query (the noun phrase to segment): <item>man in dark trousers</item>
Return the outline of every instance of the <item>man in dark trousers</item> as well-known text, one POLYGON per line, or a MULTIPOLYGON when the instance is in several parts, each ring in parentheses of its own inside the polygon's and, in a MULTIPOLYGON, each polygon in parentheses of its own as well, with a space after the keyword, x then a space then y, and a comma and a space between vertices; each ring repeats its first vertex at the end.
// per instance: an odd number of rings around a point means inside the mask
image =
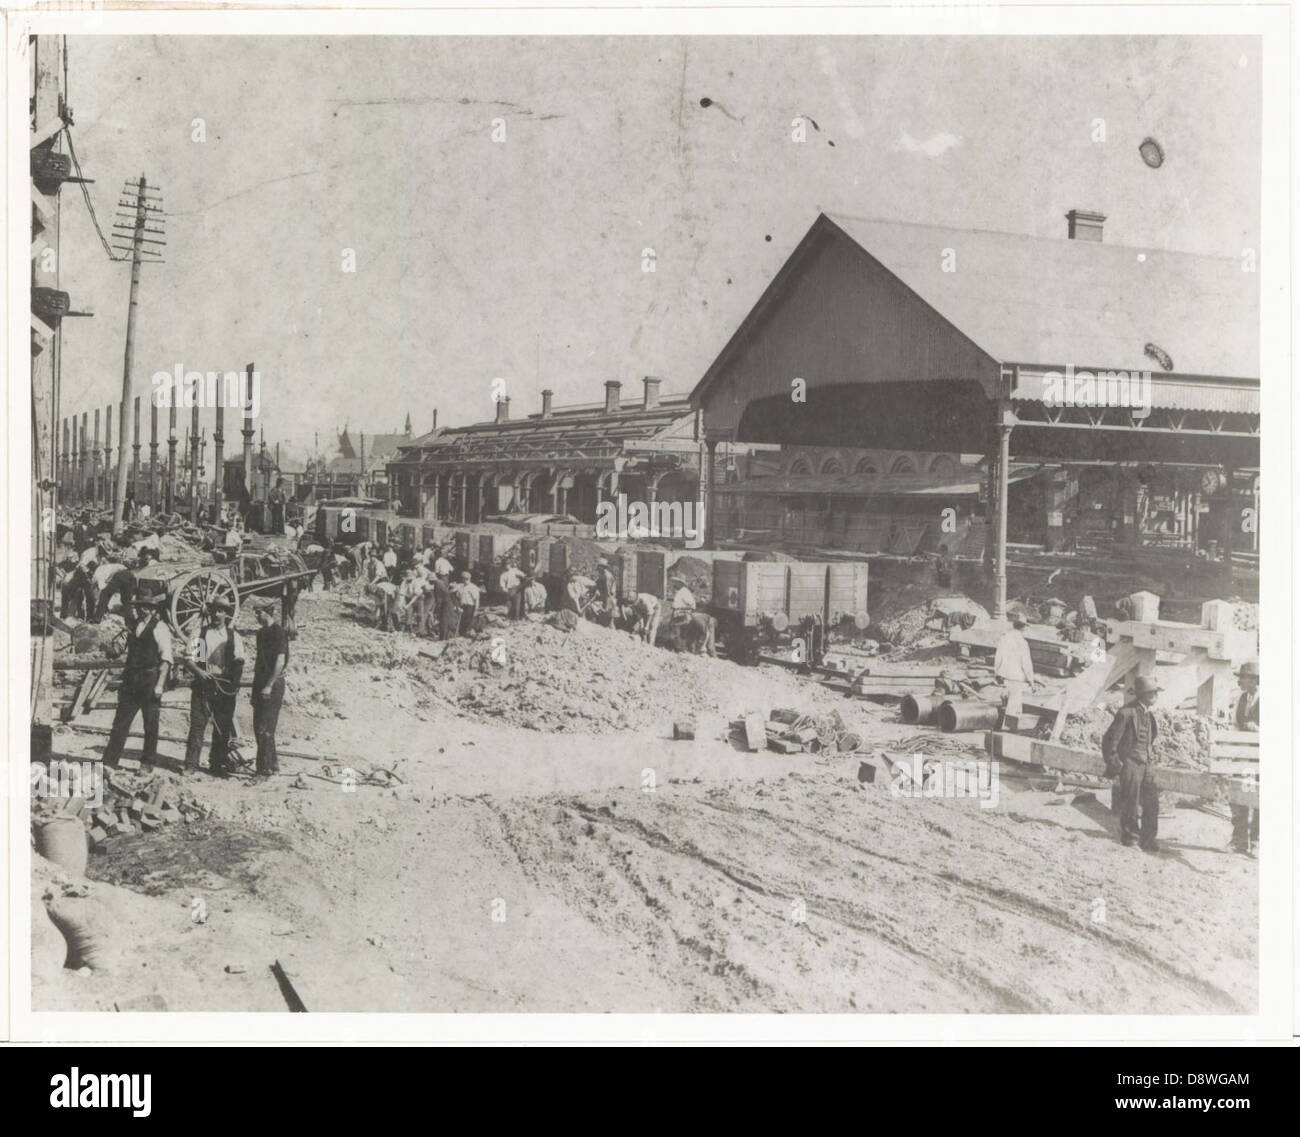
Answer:
POLYGON ((208 769, 213 776, 224 777, 230 773, 229 748, 234 732, 233 720, 240 679, 246 662, 242 640, 232 627, 233 605, 224 598, 210 603, 205 627, 195 646, 195 666, 202 674, 194 675, 190 710, 191 718, 186 747, 185 769, 198 771, 204 737, 209 719, 214 724, 208 769))
POLYGON ((278 772, 278 757, 276 752, 275 735, 284 695, 284 673, 288 663, 289 641, 283 627, 275 621, 275 600, 261 597, 253 605, 258 623, 256 659, 253 680, 252 699, 255 735, 257 744, 256 773, 257 777, 268 777, 278 772))
POLYGON ((284 479, 280 478, 268 496, 268 502, 270 509, 270 515, 271 533, 277 536, 282 535, 284 531, 287 495, 284 489, 284 479))
POLYGON ((118 704, 108 743, 103 755, 104 766, 117 767, 137 710, 142 714, 144 726, 143 763, 153 763, 157 757, 161 699, 173 661, 172 636, 160 610, 164 599, 135 597, 132 603, 133 612, 128 624, 127 652, 125 666, 118 695, 118 704))
MULTIPOLYGON (((1242 691, 1235 708, 1235 728, 1239 731, 1259 731, 1259 674, 1257 662, 1249 661, 1243 664, 1237 675, 1242 691)), ((1255 855, 1259 838, 1259 811, 1246 805, 1230 804, 1232 823, 1232 833, 1231 846, 1234 851, 1248 855, 1255 855)))
POLYGON ((1133 698, 1117 712, 1101 743, 1107 776, 1117 779, 1112 791, 1120 816, 1121 843, 1129 847, 1137 841, 1145 851, 1158 852, 1159 795, 1152 772, 1152 750, 1158 731, 1156 719, 1150 709, 1160 689, 1152 679, 1139 675, 1134 682, 1133 698))

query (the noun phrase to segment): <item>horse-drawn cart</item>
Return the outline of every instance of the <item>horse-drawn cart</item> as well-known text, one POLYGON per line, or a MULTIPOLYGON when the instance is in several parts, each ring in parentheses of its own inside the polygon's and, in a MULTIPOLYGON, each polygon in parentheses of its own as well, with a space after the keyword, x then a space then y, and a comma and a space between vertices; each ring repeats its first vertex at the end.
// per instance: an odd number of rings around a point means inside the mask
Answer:
POLYGON ((299 554, 274 550, 263 552, 244 550, 228 564, 178 567, 156 564, 136 574, 136 596, 163 598, 168 621, 173 630, 188 641, 198 635, 206 608, 218 599, 229 603, 237 617, 241 602, 254 595, 282 596, 290 581, 296 581, 301 589, 308 587, 317 570, 308 566, 299 554))

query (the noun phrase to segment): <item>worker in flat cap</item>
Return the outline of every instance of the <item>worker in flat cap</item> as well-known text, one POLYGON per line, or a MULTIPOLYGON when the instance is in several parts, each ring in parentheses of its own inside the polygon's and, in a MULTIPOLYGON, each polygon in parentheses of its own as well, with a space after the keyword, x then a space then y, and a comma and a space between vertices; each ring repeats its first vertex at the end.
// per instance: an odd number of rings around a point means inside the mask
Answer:
POLYGON ((234 715, 239 686, 246 660, 243 640, 233 628, 234 606, 230 599, 219 597, 206 605, 204 629, 191 646, 193 680, 190 707, 190 725, 186 746, 185 766, 187 771, 198 771, 205 733, 210 719, 213 727, 211 748, 209 754, 209 772, 215 777, 226 777, 232 772, 229 753, 234 734, 234 715))
MULTIPOLYGON (((1237 730, 1259 732, 1259 671, 1257 662, 1249 661, 1242 665, 1236 676, 1242 689, 1234 713, 1235 726, 1237 730)), ((1256 855, 1259 836, 1259 810, 1253 807, 1232 803, 1230 807, 1232 822, 1231 848, 1235 851, 1250 856, 1256 855)))
POLYGON ((1158 838, 1159 796, 1153 773, 1153 747, 1158 734, 1158 723, 1151 709, 1160 689, 1153 679, 1139 675, 1134 682, 1132 699, 1118 711, 1102 739, 1102 751, 1107 776, 1117 779, 1112 790, 1112 797, 1120 817, 1121 844, 1128 846, 1138 843, 1145 851, 1159 852, 1158 838))
POLYGON ((289 639, 284 629, 276 620, 276 601, 269 597, 259 597, 252 604, 258 623, 252 695, 254 730, 257 745, 256 772, 257 777, 268 777, 279 772, 275 736, 284 695, 285 681, 284 677, 289 657, 289 639))
POLYGON ((127 654, 118 697, 118 703, 108 743, 103 754, 103 764, 108 767, 117 767, 137 711, 142 715, 144 731, 142 762, 152 764, 157 758, 161 700, 173 662, 173 647, 171 631, 162 614, 163 596, 136 596, 132 598, 130 615, 127 622, 127 654))

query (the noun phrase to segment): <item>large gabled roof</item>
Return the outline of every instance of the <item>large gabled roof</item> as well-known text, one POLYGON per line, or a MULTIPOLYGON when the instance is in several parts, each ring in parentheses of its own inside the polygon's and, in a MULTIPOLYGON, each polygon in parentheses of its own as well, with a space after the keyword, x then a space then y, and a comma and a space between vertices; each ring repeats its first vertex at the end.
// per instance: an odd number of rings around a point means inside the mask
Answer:
POLYGON ((1258 276, 1237 259, 1122 246, 1093 241, 1050 238, 894 222, 835 214, 826 218, 966 335, 1001 363, 1039 364, 1249 379, 1259 377, 1258 276), (1167 368, 1146 352, 1149 343, 1166 353, 1174 366, 1167 368))
MULTIPOLYGON (((740 347, 750 340, 793 285, 800 267, 829 241, 844 241, 881 267, 990 358, 998 363, 1149 372, 1157 383, 1163 375, 1244 380, 1257 385, 1260 370, 1258 276, 1235 259, 1085 241, 953 228, 835 214, 821 214, 692 392, 697 405, 740 347)), ((1190 405, 1200 405, 1200 393, 1189 394, 1190 405)))

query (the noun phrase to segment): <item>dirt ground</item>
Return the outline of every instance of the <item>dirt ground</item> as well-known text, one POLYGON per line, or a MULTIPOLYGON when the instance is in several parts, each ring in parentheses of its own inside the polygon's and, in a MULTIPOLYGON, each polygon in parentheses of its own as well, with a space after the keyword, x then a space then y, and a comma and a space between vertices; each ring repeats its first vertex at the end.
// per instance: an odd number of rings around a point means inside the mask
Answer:
MULTIPOLYGON (((579 1011, 1252 1013, 1257 1007, 1257 863, 1227 852, 1228 821, 1170 800, 1159 855, 1119 846, 1107 789, 1092 792, 1004 775, 993 808, 972 799, 894 796, 882 766, 873 783, 859 781, 863 758, 930 732, 901 724, 893 707, 848 698, 776 667, 742 668, 723 660, 675 655, 590 624, 571 634, 535 623, 497 624, 441 653, 431 642, 375 632, 349 598, 319 593, 303 596, 279 743, 319 757, 281 759, 282 775, 264 784, 178 773, 181 745, 163 742, 158 784, 198 806, 191 819, 145 835, 112 837, 91 855, 87 883, 33 855, 33 1008, 109 1010, 160 996, 168 1010, 284 1011, 286 1002, 269 966, 278 959, 309 1011, 579 1011), (747 754, 726 739, 729 719, 782 705, 840 716, 866 739, 865 753, 747 754), (76 915, 99 935, 104 966, 83 973, 64 968, 65 940, 46 915, 47 902, 76 915), (672 742, 673 719, 694 717, 696 740, 672 742)), ((59 728, 55 751, 67 756, 97 752, 103 737, 59 728)), ((167 696, 163 735, 185 733, 185 691, 167 696)), ((979 734, 943 740, 979 755, 979 734)), ((98 709, 81 721, 107 726, 112 711, 98 709)), ((245 735, 252 721, 245 701, 237 718, 245 735)))

